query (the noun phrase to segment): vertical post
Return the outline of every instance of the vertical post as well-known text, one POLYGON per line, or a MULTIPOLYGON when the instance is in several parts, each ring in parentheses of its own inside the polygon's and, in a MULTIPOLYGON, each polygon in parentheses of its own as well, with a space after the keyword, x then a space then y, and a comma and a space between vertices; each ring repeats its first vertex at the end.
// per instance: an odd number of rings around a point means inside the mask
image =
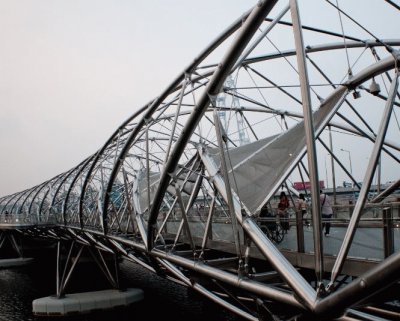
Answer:
POLYGON ((304 244, 304 235, 303 220, 301 208, 300 210, 296 210, 296 221, 297 241, 297 251, 300 253, 304 253, 305 249, 304 244))
POLYGON ((381 156, 378 161, 378 166, 377 183, 377 189, 376 193, 379 194, 381 191, 381 159, 382 161, 381 156))
POLYGON ((392 218, 392 211, 390 207, 387 207, 383 209, 383 228, 384 250, 384 257, 386 258, 393 254, 394 252, 394 240, 392 218))
POLYGON ((352 202, 355 201, 354 185, 357 184, 357 186, 359 185, 355 180, 353 176, 352 165, 351 156, 351 152, 348 150, 341 148, 340 150, 344 152, 348 153, 349 162, 350 170, 350 179, 353 180, 354 183, 352 185, 352 202))
POLYGON ((327 161, 327 156, 331 156, 328 154, 326 155, 325 156, 324 161, 325 167, 325 171, 326 187, 324 188, 329 188, 329 180, 327 168, 327 164, 326 159, 327 161))
POLYGON ((146 120, 146 132, 145 136, 146 142, 146 156, 147 178, 147 192, 148 210, 149 212, 151 207, 151 203, 150 178, 150 170, 149 151, 149 131, 150 121, 148 120, 146 120))
POLYGON ((330 151, 331 165, 332 177, 333 195, 334 201, 334 205, 338 204, 337 203, 336 186, 336 185, 334 164, 334 160, 332 156, 333 148, 333 144, 331 127, 330 125, 328 126, 329 130, 329 135, 330 151))
POLYGON ((56 266, 56 294, 59 299, 61 294, 60 291, 60 259, 61 261, 60 252, 60 241, 58 241, 57 244, 57 256, 56 261, 57 259, 56 266))
POLYGON ((315 136, 312 115, 309 81, 305 57, 305 52, 303 40, 302 29, 297 2, 296 0, 290 0, 290 4, 293 26, 297 59, 301 90, 303 108, 305 132, 307 147, 307 152, 309 171, 311 186, 312 205, 314 237, 315 265, 315 271, 318 283, 320 284, 323 276, 323 255, 322 235, 321 233, 322 229, 320 213, 319 182, 317 167, 317 159, 315 141, 315 136))
POLYGON ((205 247, 207 243, 207 238, 212 239, 212 220, 215 207, 216 200, 216 196, 214 195, 212 199, 211 204, 209 210, 208 216, 202 242, 201 249, 201 253, 200 257, 203 257, 205 247))
POLYGON ((119 270, 118 257, 117 253, 114 253, 115 272, 115 280, 116 286, 118 290, 121 290, 121 286, 119 280, 120 282, 119 277, 119 270))

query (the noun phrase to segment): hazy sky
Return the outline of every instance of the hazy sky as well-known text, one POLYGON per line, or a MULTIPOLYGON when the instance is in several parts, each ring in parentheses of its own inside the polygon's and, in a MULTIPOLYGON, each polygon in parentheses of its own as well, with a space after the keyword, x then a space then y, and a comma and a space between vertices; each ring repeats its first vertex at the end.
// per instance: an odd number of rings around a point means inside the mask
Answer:
MULTIPOLYGON (((75 166, 102 146, 115 129, 129 116, 160 93, 212 40, 245 11, 255 4, 257 0, 205 0, 201 1, 169 0, 81 0, 77 1, 61 0, 0 0, 0 196, 13 193, 36 185, 75 166)), ((368 6, 359 10, 359 1, 348 2, 341 0, 340 4, 353 7, 356 19, 373 26, 372 30, 390 38, 398 38, 399 23, 398 12, 382 0, 368 0, 368 6)), ((325 23, 325 11, 319 10, 318 6, 328 6, 323 0, 304 0, 301 4, 310 6, 309 10, 302 10, 302 23, 308 24, 311 17, 316 17, 325 23)), ((347 154, 342 153, 345 162, 347 154)), ((335 26, 325 25, 331 29, 335 26)))
POLYGON ((83 0, 79 1, 57 0, 0 0, 0 152, 0 195, 5 195, 31 187, 75 166, 86 157, 96 151, 122 122, 135 111, 160 93, 206 45, 234 20, 253 5, 255 1, 214 1, 154 0, 150 1, 114 0, 83 0))

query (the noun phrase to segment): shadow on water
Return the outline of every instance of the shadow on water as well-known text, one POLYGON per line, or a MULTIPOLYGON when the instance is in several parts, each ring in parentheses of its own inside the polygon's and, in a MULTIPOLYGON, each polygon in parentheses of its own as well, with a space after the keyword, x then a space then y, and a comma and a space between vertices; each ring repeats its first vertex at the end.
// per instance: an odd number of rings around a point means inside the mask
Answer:
MULTIPOLYGON (((118 320, 153 321, 163 319, 172 319, 176 321, 198 321, 202 320, 213 321, 242 321, 242 319, 220 307, 199 295, 193 295, 187 288, 160 277, 131 262, 123 261, 120 265, 120 277, 122 284, 126 287, 136 287, 144 290, 145 299, 127 308, 120 308, 112 310, 92 313, 87 315, 66 317, 35 317, 32 313, 32 301, 37 298, 53 295, 55 291, 55 282, 56 270, 54 252, 42 254, 30 266, 8 269, 0 269, 0 321, 27 321, 31 320, 38 321, 60 320, 67 321, 105 321, 118 320)), ((84 263, 77 266, 66 293, 99 290, 109 288, 104 277, 95 265, 90 263, 84 263)))

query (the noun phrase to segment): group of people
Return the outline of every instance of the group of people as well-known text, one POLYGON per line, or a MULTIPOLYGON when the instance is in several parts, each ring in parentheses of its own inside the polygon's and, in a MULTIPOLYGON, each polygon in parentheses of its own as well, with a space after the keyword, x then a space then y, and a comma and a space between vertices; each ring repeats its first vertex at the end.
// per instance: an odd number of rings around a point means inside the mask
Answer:
MULTIPOLYGON (((330 226, 331 228, 330 220, 333 215, 332 203, 331 198, 320 190, 320 197, 321 213, 323 221, 324 236, 330 236, 330 226)), ((280 195, 278 206, 278 210, 277 215, 282 219, 281 224, 283 229, 286 231, 289 229, 288 215, 289 201, 286 194, 283 190, 280 195)), ((296 206, 296 210, 301 212, 303 220, 304 220, 306 225, 311 225, 307 219, 307 203, 305 199, 305 195, 301 193, 299 196, 296 206)))

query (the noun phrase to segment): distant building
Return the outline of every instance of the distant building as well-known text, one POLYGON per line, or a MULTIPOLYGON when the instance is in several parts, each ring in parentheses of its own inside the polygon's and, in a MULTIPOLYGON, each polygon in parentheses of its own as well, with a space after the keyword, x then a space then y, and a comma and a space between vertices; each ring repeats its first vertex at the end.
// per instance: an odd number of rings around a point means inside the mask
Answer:
MULTIPOLYGON (((310 190, 311 184, 309 181, 307 182, 294 182, 292 186, 293 186, 293 188, 299 191, 304 190, 310 190)), ((320 189, 324 189, 325 187, 324 181, 322 180, 323 181, 319 181, 319 185, 320 189)))

